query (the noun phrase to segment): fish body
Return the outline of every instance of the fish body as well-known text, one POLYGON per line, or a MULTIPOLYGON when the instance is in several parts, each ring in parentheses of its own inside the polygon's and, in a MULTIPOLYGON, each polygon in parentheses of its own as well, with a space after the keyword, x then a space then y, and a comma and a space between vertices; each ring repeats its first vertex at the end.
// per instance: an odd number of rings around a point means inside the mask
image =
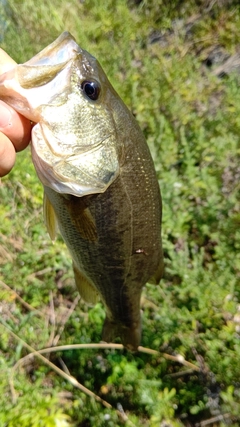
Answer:
POLYGON ((50 236, 53 240, 59 230, 71 254, 76 284, 82 297, 90 304, 94 304, 100 299, 105 306, 106 314, 102 337, 104 341, 110 341, 119 336, 124 346, 135 351, 140 343, 141 333, 140 300, 142 288, 151 279, 159 283, 163 269, 163 259, 161 241, 161 197, 152 159, 144 137, 136 121, 111 85, 97 60, 87 52, 80 48, 70 34, 65 32, 54 42, 25 64, 17 66, 0 77, 0 97, 20 113, 37 123, 32 130, 32 158, 38 175, 44 187, 44 216, 50 236))

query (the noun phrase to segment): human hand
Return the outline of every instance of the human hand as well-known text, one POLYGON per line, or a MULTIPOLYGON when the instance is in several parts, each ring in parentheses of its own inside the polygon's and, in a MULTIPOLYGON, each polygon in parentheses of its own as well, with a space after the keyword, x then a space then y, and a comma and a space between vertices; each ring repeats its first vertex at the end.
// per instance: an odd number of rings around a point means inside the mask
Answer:
MULTIPOLYGON (((27 146, 30 141, 31 131, 32 126, 30 121, 18 113, 12 108, 0 100, 0 177, 5 175, 10 172, 10 171, 14 165, 16 157, 16 152, 23 150, 27 146)), ((14 67, 15 63, 7 54, 4 50, 0 49, 0 74, 1 74, 14 67)))

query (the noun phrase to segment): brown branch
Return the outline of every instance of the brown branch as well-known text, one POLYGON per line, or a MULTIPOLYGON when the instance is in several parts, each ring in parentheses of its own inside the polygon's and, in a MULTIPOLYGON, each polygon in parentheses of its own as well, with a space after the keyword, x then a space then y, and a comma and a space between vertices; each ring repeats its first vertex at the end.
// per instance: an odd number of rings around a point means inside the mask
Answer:
POLYGON ((199 427, 203 427, 207 426, 211 424, 215 424, 215 423, 220 421, 224 421, 228 419, 232 419, 232 415, 227 413, 225 414, 221 414, 211 418, 203 421, 199 423, 199 427))
POLYGON ((78 294, 72 303, 66 314, 62 317, 60 326, 58 332, 59 333, 55 336, 53 340, 52 345, 56 346, 64 330, 65 326, 65 325, 76 307, 80 299, 81 298, 79 294, 78 294))
POLYGON ((54 341, 56 326, 56 319, 55 310, 54 306, 53 295, 52 291, 50 291, 49 298, 49 303, 50 307, 48 319, 48 323, 50 323, 50 330, 51 330, 49 339, 47 345, 48 346, 52 346, 54 341))
MULTIPOLYGON (((125 422, 127 421, 130 425, 136 427, 133 423, 129 420, 124 412, 119 410, 112 407, 112 405, 90 390, 77 381, 73 376, 69 375, 65 372, 59 368, 43 356, 42 356, 41 352, 48 352, 46 348, 44 351, 38 351, 24 341, 20 338, 5 325, 4 326, 13 337, 18 341, 27 349, 32 352, 27 356, 30 357, 35 356, 37 357, 53 370, 62 377, 69 382, 75 387, 90 397, 95 399, 96 401, 100 403, 108 409, 114 409, 120 418, 125 422)), ((14 403, 17 399, 17 395, 14 386, 14 379, 13 381, 14 374, 17 369, 21 364, 24 357, 16 363, 12 369, 11 375, 9 380, 13 399, 14 403)))
MULTIPOLYGON (((44 363, 74 386, 87 395, 93 398, 104 406, 109 409, 114 409, 109 403, 81 384, 72 376, 68 374, 66 368, 64 368, 65 372, 48 360, 43 354, 47 353, 77 349, 114 349, 123 350, 124 348, 122 344, 106 343, 98 343, 67 345, 44 348, 45 349, 36 350, 20 338, 5 325, 3 325, 13 337, 21 343, 31 353, 22 358, 13 366, 9 382, 13 400, 15 403, 17 396, 14 386, 14 374, 19 367, 29 359, 35 356, 39 358, 44 363)), ((161 356, 165 358, 182 364, 189 367, 193 370, 199 372, 200 368, 185 360, 183 356, 179 355, 174 356, 166 353, 161 353, 155 350, 139 346, 138 351, 148 354, 153 355, 161 356)), ((135 426, 127 417, 123 410, 115 409, 116 412, 122 421, 130 423, 130 425, 135 426)))

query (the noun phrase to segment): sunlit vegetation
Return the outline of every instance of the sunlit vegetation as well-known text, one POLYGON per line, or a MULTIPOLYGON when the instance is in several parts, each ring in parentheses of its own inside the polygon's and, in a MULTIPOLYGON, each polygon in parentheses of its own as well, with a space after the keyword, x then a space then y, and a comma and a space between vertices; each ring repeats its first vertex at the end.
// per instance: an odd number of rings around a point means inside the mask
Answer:
POLYGON ((70 257, 60 237, 53 246, 47 234, 42 215, 42 189, 31 162, 30 149, 19 154, 16 166, 10 174, 0 181, 0 393, 0 425, 4 427, 113 427, 117 426, 168 427, 238 426, 240 421, 240 202, 239 192, 240 172, 240 110, 239 67, 234 59, 239 50, 240 36, 240 7, 238 1, 223 0, 209 1, 104 0, 67 1, 55 0, 48 2, 8 0, 0 5, 0 28, 1 46, 18 62, 25 62, 55 39, 62 31, 67 30, 73 34, 80 45, 98 58, 112 83, 138 120, 150 146, 161 188, 163 201, 163 240, 165 259, 165 274, 160 286, 147 284, 142 297, 143 325, 142 346, 160 352, 156 354, 132 353, 117 349, 82 349, 72 348, 50 352, 42 355, 66 374, 75 378, 75 383, 64 378, 47 363, 35 356, 23 358, 33 351, 54 346, 100 343, 104 311, 100 304, 90 309, 80 300, 74 284, 70 257), (108 407, 79 389, 77 382, 108 403, 108 407), (230 58, 230 66, 224 66, 230 58))

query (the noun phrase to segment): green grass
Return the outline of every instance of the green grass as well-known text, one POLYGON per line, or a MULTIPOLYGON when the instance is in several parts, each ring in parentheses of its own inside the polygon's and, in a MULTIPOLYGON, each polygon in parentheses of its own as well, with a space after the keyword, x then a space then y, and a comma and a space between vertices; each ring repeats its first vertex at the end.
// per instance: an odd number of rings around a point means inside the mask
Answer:
POLYGON ((218 46, 229 54, 234 54, 240 42, 240 8, 237 1, 196 2, 143 0, 139 2, 119 0, 72 2, 57 1, 41 2, 9 0, 8 5, 0 10, 5 18, 5 32, 1 45, 17 62, 24 62, 52 41, 64 30, 71 31, 81 46, 98 58, 114 86, 136 117, 145 134, 153 156, 163 198, 163 238, 166 270, 160 286, 147 285, 144 291, 142 345, 160 351, 160 355, 134 354, 125 351, 92 349, 60 351, 47 355, 48 359, 113 406, 108 409, 76 388, 36 357, 28 359, 13 371, 14 365, 30 352, 20 340, 13 337, 9 329, 35 349, 57 345, 100 342, 104 311, 100 304, 89 310, 81 301, 69 316, 77 294, 74 284, 70 258, 61 238, 53 245, 48 236, 42 219, 42 188, 36 177, 28 149, 18 155, 16 168, 0 182, 0 311, 1 315, 0 334, 0 425, 4 427, 90 427, 110 427, 123 425, 116 412, 122 408, 128 418, 125 424, 145 427, 174 426, 209 426, 239 425, 240 403, 240 249, 240 202, 239 191, 240 169, 240 105, 239 74, 234 72, 222 79, 217 78, 205 62, 212 48, 218 46), (163 356, 163 352, 175 356, 179 354, 200 368, 198 372, 163 356), (151 43, 154 34, 159 40, 151 43))

